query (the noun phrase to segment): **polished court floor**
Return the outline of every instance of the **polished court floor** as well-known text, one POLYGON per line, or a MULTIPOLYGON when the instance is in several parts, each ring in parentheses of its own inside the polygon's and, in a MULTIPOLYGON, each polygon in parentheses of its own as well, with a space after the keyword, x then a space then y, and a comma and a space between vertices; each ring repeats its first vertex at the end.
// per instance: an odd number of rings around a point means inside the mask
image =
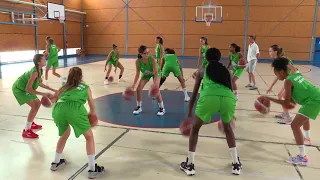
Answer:
MULTIPOLYGON (((195 160, 196 175, 188 178, 179 168, 179 163, 185 160, 188 150, 188 139, 180 135, 179 128, 156 128, 142 127, 125 126, 105 121, 100 121, 98 126, 93 128, 96 145, 97 163, 106 167, 106 173, 100 179, 134 179, 163 179, 177 180, 184 179, 210 180, 215 179, 234 180, 238 179, 247 180, 265 180, 269 179, 280 180, 318 180, 320 176, 320 119, 311 122, 311 134, 314 145, 306 148, 310 161, 309 167, 294 166, 286 163, 285 160, 298 153, 290 126, 277 124, 277 120, 273 116, 281 111, 280 105, 271 104, 271 112, 266 115, 262 115, 255 111, 253 104, 257 96, 265 94, 274 77, 270 64, 260 62, 257 67, 256 79, 259 90, 249 90, 244 87, 248 82, 248 76, 245 72, 238 82, 239 99, 237 105, 236 115, 237 119, 235 133, 237 140, 237 149, 243 165, 242 176, 232 176, 230 167, 231 157, 224 137, 217 129, 217 123, 213 123, 203 126, 200 132, 195 160)), ((39 124, 43 125, 43 129, 38 131, 39 139, 33 140, 22 138, 21 134, 24 127, 29 110, 28 106, 19 106, 10 90, 15 79, 25 71, 32 67, 32 63, 24 63, 1 66, 0 95, 0 137, 1 143, 0 160, 0 179, 16 180, 73 179, 87 179, 85 140, 82 136, 77 139, 72 133, 62 156, 67 159, 68 163, 64 168, 56 172, 50 172, 50 164, 54 159, 56 143, 58 139, 58 133, 51 116, 51 109, 41 107, 35 120, 39 124)), ((92 88, 94 97, 99 98, 122 92, 126 86, 131 85, 135 74, 134 59, 120 59, 125 68, 123 79, 127 82, 114 83, 105 87, 103 83, 105 74, 103 61, 87 61, 83 64, 76 61, 58 69, 59 74, 67 75, 69 68, 76 64, 83 69, 85 82, 92 88)), ((320 68, 306 65, 297 65, 300 70, 308 80, 319 86, 320 68)), ((174 77, 170 76, 161 89, 165 91, 181 91, 180 85, 174 77)), ((184 67, 184 73, 188 90, 191 94, 194 82, 191 76, 194 69, 184 67)), ((49 76, 49 85, 55 88, 59 88, 60 82, 57 78, 49 76)), ((279 82, 275 85, 273 96, 277 93, 283 84, 279 82)), ((127 107, 122 111, 131 114, 135 106, 127 107)), ((145 97, 142 102, 147 106, 153 101, 145 97)), ((156 118, 156 112, 142 112, 150 114, 148 118, 156 118)), ((164 99, 165 106, 168 112, 172 106, 166 104, 169 100, 164 99)), ((297 106, 291 113, 293 117, 298 110, 297 106)), ((117 108, 122 108, 121 103, 117 103, 117 108)), ((109 105, 113 106, 112 101, 106 101, 109 105)), ((176 104, 184 104, 182 100, 176 104)), ((145 87, 147 91, 150 83, 145 87)), ((170 121, 169 117, 164 121, 170 121)))

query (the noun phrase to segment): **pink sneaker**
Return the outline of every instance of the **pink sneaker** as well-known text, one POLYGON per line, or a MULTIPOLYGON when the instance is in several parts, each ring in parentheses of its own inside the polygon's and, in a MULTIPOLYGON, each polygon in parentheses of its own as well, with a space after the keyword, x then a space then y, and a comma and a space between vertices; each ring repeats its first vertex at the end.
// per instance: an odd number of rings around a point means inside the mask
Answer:
POLYGON ((296 157, 293 157, 286 161, 288 162, 288 163, 297 165, 301 165, 306 166, 308 163, 308 157, 306 156, 302 157, 301 155, 297 155, 296 157))
POLYGON ((312 144, 311 138, 304 138, 304 145, 311 146, 312 144))

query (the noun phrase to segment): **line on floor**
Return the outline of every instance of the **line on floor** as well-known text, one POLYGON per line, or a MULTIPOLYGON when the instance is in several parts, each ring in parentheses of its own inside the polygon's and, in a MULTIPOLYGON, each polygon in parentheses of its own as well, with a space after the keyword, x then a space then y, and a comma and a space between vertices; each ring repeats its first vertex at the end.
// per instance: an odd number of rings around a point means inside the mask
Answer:
MULTIPOLYGON (((115 159, 121 161, 127 162, 129 161, 136 165, 139 164, 156 165, 164 167, 164 166, 168 166, 174 169, 178 168, 179 166, 179 164, 171 163, 165 163, 160 161, 146 160, 134 160, 127 157, 121 156, 106 156, 109 160, 111 159, 115 159)), ((283 177, 275 176, 264 175, 261 173, 251 173, 241 172, 241 176, 258 177, 262 177, 268 179, 287 180, 301 180, 298 178, 283 177)), ((203 172, 214 173, 222 174, 231 175, 231 172, 226 170, 217 170, 205 168, 201 168, 197 167, 197 171, 203 172)), ((231 165, 230 168, 231 170, 231 165)))
MULTIPOLYGON (((293 164, 293 165, 301 180, 305 180, 304 179, 297 165, 293 164)), ((286 145, 284 145, 287 152, 290 158, 292 158, 292 156, 289 150, 286 145)))
POLYGON ((320 147, 319 146, 315 147, 319 150, 317 151, 320 151, 320 147))
MULTIPOLYGON (((97 154, 96 153, 95 159, 99 159, 97 158, 99 157, 112 146, 119 140, 127 133, 131 130, 130 129, 126 129, 126 131, 121 134, 114 140, 108 145, 97 154)), ((82 167, 74 174, 69 178, 69 180, 73 180, 74 179, 83 171, 88 167, 88 163, 87 163, 82 167)))

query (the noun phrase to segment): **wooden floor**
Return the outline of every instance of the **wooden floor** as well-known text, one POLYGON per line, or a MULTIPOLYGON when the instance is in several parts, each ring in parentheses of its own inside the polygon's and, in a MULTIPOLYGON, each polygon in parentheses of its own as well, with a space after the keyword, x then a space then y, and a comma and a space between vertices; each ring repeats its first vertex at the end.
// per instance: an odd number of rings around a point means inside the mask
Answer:
MULTIPOLYGON (((277 119, 273 118, 275 114, 281 112, 280 106, 275 104, 270 105, 272 112, 267 115, 262 115, 255 111, 253 104, 256 98, 261 94, 265 94, 274 77, 270 64, 259 63, 257 67, 256 79, 259 90, 249 90, 244 87, 248 82, 248 76, 245 72, 238 82, 239 96, 236 113, 237 121, 235 133, 237 140, 237 148, 243 164, 242 174, 238 176, 231 175, 231 157, 224 136, 217 131, 217 123, 206 125, 201 130, 195 157, 196 175, 188 178, 179 168, 179 164, 187 158, 188 146, 188 139, 179 134, 179 129, 150 129, 134 128, 112 125, 101 121, 98 126, 94 128, 96 147, 97 163, 106 167, 106 173, 100 179, 108 179, 112 180, 129 179, 133 180, 164 179, 176 180, 187 179, 210 180, 214 179, 233 180, 265 180, 269 179, 280 180, 318 180, 320 176, 320 153, 319 149, 320 143, 320 119, 311 122, 311 134, 314 146, 305 148, 311 162, 308 167, 296 167, 285 162, 290 156, 295 156, 298 150, 295 144, 290 126, 277 124, 277 119)), ((0 161, 0 179, 20 180, 87 179, 87 173, 88 169, 84 167, 87 162, 84 137, 77 139, 72 133, 62 156, 68 160, 67 166, 56 172, 50 172, 50 164, 54 159, 56 143, 58 139, 58 133, 51 116, 51 109, 41 107, 35 121, 43 126, 42 130, 38 131, 40 138, 36 140, 23 139, 21 134, 26 122, 26 118, 29 111, 29 106, 19 106, 12 93, 11 87, 15 79, 33 65, 16 64, 12 66, 14 70, 2 71, 3 75, 0 81, 0 138, 1 142, 0 161)), ((107 87, 103 85, 104 74, 103 70, 104 62, 98 62, 80 65, 84 73, 84 79, 93 89, 94 98, 123 91, 126 86, 132 83, 134 76, 133 60, 121 60, 125 67, 124 78, 126 82, 112 85, 107 87)), ((310 81, 319 86, 320 69, 312 66, 297 66, 310 81)), ((161 89, 180 90, 178 81, 172 75, 165 83, 161 89)), ((192 92, 194 80, 190 77, 194 69, 184 69, 184 73, 188 90, 192 92)), ((57 78, 50 76, 48 84, 58 89, 60 83, 57 78)), ((58 69, 58 72, 66 75, 70 67, 58 69)), ((279 82, 274 89, 276 94, 284 82, 279 82)), ((292 116, 297 112, 298 107, 291 112, 292 116)), ((132 111, 133 107, 127 111, 132 111)))

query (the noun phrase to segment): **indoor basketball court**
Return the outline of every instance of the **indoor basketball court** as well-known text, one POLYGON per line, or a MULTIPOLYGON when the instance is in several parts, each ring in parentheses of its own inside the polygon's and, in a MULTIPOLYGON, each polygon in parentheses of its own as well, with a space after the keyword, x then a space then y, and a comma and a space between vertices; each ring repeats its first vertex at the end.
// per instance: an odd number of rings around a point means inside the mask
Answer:
MULTIPOLYGON (((283 112, 281 105, 271 102, 270 112, 266 114, 259 113, 254 105, 259 96, 270 96, 275 98, 284 85, 283 81, 278 81, 273 88, 271 93, 266 94, 275 77, 271 64, 272 60, 269 54, 269 47, 274 44, 281 46, 305 79, 319 88, 320 65, 319 52, 320 32, 317 28, 318 7, 319 3, 315 0, 270 1, 254 0, 239 0, 235 1, 221 0, 161 0, 157 1, 137 0, 55 0, 49 1, 31 0, 3 0, 0 5, 0 132, 2 144, 0 154, 1 163, 0 179, 20 180, 67 179, 88 179, 88 157, 86 151, 86 140, 83 135, 77 138, 72 130, 61 157, 66 159, 66 164, 55 172, 50 170, 51 164, 55 158, 56 148, 59 137, 58 130, 52 116, 52 108, 41 106, 33 122, 42 125, 42 129, 33 131, 40 136, 34 139, 22 137, 30 107, 26 104, 20 106, 13 93, 13 85, 17 78, 35 66, 32 59, 35 54, 46 54, 46 37, 50 36, 59 50, 59 62, 55 72, 66 78, 71 68, 78 67, 82 69, 84 82, 91 88, 99 124, 92 128, 94 138, 96 163, 105 168, 105 173, 95 179, 167 179, 177 180, 184 179, 269 180, 317 180, 320 176, 320 116, 315 120, 310 120, 312 144, 304 146, 309 160, 308 166, 292 165, 285 161, 299 153, 290 125, 278 123, 279 119, 274 116, 283 112), (164 48, 173 48, 181 65, 188 95, 192 96, 195 80, 192 76, 197 69, 201 37, 207 37, 209 47, 218 48, 222 53, 221 63, 227 66, 229 62, 229 46, 235 42, 241 49, 241 53, 246 57, 249 45, 248 39, 249 35, 255 35, 260 54, 254 75, 257 89, 245 87, 249 82, 249 74, 245 71, 237 81, 238 99, 236 103, 234 132, 238 154, 242 164, 241 175, 236 176, 231 173, 232 161, 225 134, 221 133, 218 128, 220 117, 219 112, 213 115, 210 122, 203 125, 200 131, 194 160, 196 175, 189 177, 180 168, 180 163, 188 158, 189 138, 181 134, 179 127, 184 120, 189 109, 180 83, 172 72, 160 88, 166 113, 162 116, 156 115, 159 110, 158 102, 149 96, 149 89, 153 81, 152 78, 144 87, 142 93, 142 112, 137 115, 132 114, 137 105, 135 94, 130 101, 122 97, 125 89, 132 86, 136 73, 135 63, 140 45, 146 45, 151 55, 155 56, 156 36, 162 37, 164 48), (125 69, 119 79, 120 68, 115 72, 113 66, 109 76, 114 78, 113 82, 105 83, 106 72, 105 67, 108 55, 115 44, 121 53, 119 61, 125 69)), ((54 89, 59 89, 64 82, 49 69, 47 85, 54 89)), ((293 109, 289 110, 292 120, 298 112, 300 104, 293 109)), ((36 91, 52 93, 40 87, 36 91)), ((89 112, 89 106, 86 102, 85 106, 89 112)))

